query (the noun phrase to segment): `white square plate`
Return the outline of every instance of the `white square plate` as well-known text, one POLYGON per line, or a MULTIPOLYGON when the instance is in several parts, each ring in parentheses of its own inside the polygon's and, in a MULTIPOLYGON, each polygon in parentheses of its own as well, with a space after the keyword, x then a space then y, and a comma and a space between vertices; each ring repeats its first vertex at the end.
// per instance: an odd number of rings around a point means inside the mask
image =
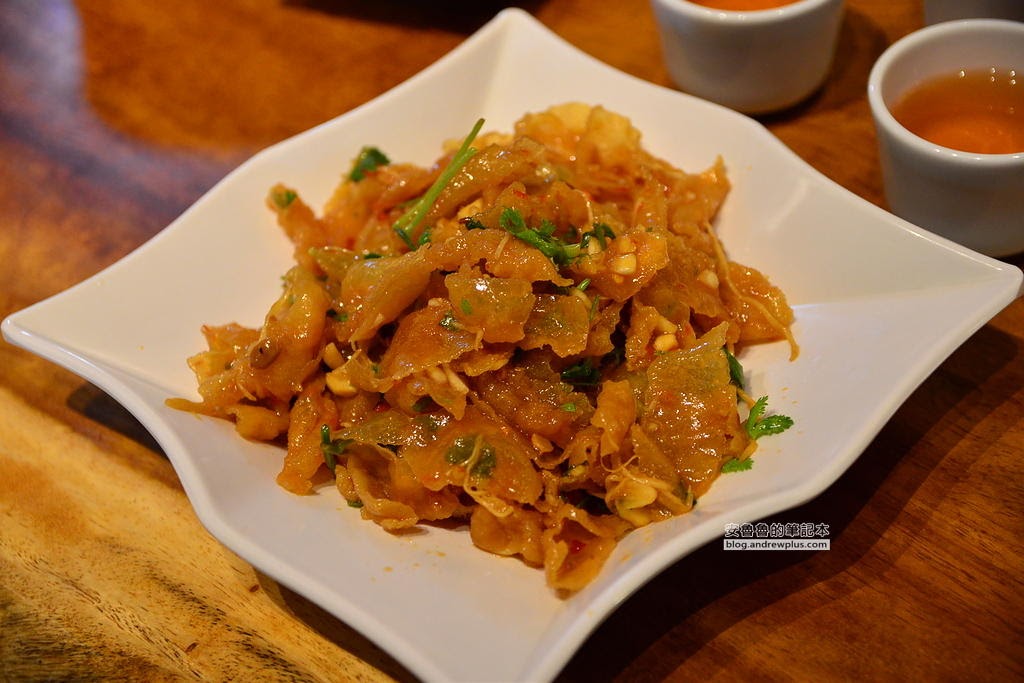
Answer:
POLYGON ((807 166, 757 123, 733 112, 622 74, 567 45, 521 10, 506 10, 454 51, 413 79, 354 111, 263 151, 234 171, 160 234, 123 260, 70 290, 8 317, 2 332, 12 341, 81 375, 119 400, 151 431, 173 463, 198 516, 214 536, 246 560, 363 632, 426 681, 542 681, 552 679, 597 624, 647 579, 722 532, 725 523, 750 521, 792 507, 818 494, 845 471, 906 397, 951 351, 1020 293, 1021 271, 959 247, 904 222, 842 189, 807 166), (560 600, 547 589, 542 572, 474 549, 465 531, 431 528, 399 538, 362 519, 330 488, 306 498, 288 494, 274 483, 282 452, 239 439, 230 424, 167 409, 166 397, 197 395, 184 358, 204 348, 199 326, 234 321, 257 326, 279 291, 279 277, 291 263, 291 247, 262 202, 268 188, 279 180, 296 187, 313 206, 322 205, 362 144, 375 144, 397 161, 432 162, 444 139, 461 138, 481 115, 489 130, 508 130, 520 115, 569 100, 598 104, 632 118, 649 150, 689 171, 703 170, 722 154, 735 187, 719 217, 719 232, 732 259, 761 269, 786 291, 798 317, 795 332, 803 353, 791 364, 784 344, 751 348, 741 357, 756 395, 770 394, 770 409, 793 416, 796 427, 763 443, 753 471, 721 477, 692 514, 636 531, 624 539, 595 583, 570 599, 560 600))

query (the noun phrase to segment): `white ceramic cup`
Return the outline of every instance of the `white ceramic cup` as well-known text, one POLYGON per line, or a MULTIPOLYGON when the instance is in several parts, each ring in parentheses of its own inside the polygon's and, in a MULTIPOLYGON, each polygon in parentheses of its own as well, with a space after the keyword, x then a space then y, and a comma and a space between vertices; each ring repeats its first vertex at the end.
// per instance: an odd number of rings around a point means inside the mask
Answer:
POLYGON ((800 0, 774 9, 751 11, 729 11, 713 9, 683 0, 650 0, 658 25, 666 67, 674 83, 683 91, 748 114, 759 114, 785 109, 807 98, 822 84, 831 66, 843 13, 843 0, 800 0))
POLYGON ((885 194, 890 208, 895 214, 919 226, 982 253, 998 257, 1024 252, 1024 153, 982 154, 960 151, 935 144, 911 133, 893 117, 890 108, 912 87, 933 77, 954 75, 957 71, 997 67, 1024 70, 1024 23, 1003 20, 971 19, 941 23, 917 31, 893 43, 876 62, 869 76, 868 97, 877 134, 885 194))
POLYGON ((970 18, 992 18, 1024 21, 1024 0, 924 0, 924 16, 925 24, 929 25, 946 21, 970 18))

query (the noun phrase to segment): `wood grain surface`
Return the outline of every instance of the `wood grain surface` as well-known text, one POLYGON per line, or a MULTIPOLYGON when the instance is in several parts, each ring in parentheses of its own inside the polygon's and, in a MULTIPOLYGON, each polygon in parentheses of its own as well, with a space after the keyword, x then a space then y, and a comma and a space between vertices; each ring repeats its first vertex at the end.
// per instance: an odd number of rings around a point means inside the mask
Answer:
MULTIPOLYGON (((591 636, 561 674, 559 681, 801 680, 1004 681, 1024 679, 1024 303, 1018 300, 969 339, 907 401, 848 472, 817 499, 772 520, 826 522, 832 531, 830 551, 729 553, 713 542, 672 566, 626 602, 591 636)), ((351 109, 396 85, 452 49, 501 8, 501 3, 310 0, 1 0, 0 19, 0 318, 57 293, 112 264, 159 231, 237 164, 263 147, 351 109)), ((0 679, 7 681, 413 681, 409 672, 352 628, 263 575, 219 544, 200 526, 170 464, 150 435, 114 400, 76 376, 6 343, 0 343, 0 679)), ((865 87, 869 67, 889 43, 922 25, 919 3, 906 0, 848 0, 836 63, 824 88, 806 104, 762 120, 782 141, 824 174, 875 204, 884 205, 865 87)), ((539 0, 519 4, 562 37, 612 66, 658 84, 668 85, 648 0, 539 0)))

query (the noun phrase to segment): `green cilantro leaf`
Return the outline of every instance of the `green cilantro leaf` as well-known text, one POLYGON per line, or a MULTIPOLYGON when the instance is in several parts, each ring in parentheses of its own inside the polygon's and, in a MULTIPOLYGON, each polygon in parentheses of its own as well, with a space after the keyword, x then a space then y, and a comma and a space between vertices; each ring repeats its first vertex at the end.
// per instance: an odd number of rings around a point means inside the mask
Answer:
POLYGON ((491 445, 484 443, 480 449, 476 460, 471 467, 470 473, 473 477, 486 478, 491 476, 497 464, 495 449, 491 445))
POLYGON ((453 331, 462 329, 452 311, 448 311, 441 319, 438 324, 446 330, 453 331))
POLYGON ((361 181, 365 178, 366 174, 375 170, 379 167, 390 164, 388 157, 376 147, 368 146, 364 146, 355 160, 352 168, 349 174, 349 179, 355 182, 361 181))
POLYGON ((591 300, 591 303, 589 313, 589 320, 593 321, 597 316, 599 311, 600 295, 595 294, 591 300))
POLYGON ((597 386, 601 380, 601 375, 600 371, 588 357, 565 368, 561 373, 561 380, 574 386, 597 386))
POLYGON ((273 192, 272 196, 272 200, 278 209, 283 210, 287 208, 297 197, 297 193, 290 189, 284 189, 273 192))
POLYGON ((722 348, 727 358, 731 382, 739 388, 744 389, 744 371, 742 366, 736 357, 726 349, 722 348))
POLYGON ((567 264, 580 254, 580 244, 567 244, 553 235, 556 226, 549 221, 545 220, 536 228, 528 227, 519 211, 511 207, 506 207, 500 215, 499 220, 500 227, 522 241, 536 248, 549 258, 557 265, 567 264))
POLYGON ((761 396, 751 407, 747 418, 743 425, 749 436, 755 440, 763 436, 781 433, 791 427, 795 423, 789 416, 781 415, 763 416, 767 406, 767 396, 761 396))
POLYGON ((352 442, 351 439, 333 439, 330 428, 327 424, 323 424, 320 429, 321 437, 321 442, 320 447, 325 463, 332 472, 335 470, 337 462, 337 456, 341 455, 352 442))
POLYGON ((732 458, 723 463, 721 470, 722 473, 732 473, 750 470, 753 466, 754 461, 751 457, 743 460, 732 458))
POLYGON ((445 459, 449 464, 461 464, 467 462, 472 455, 475 448, 476 436, 461 436, 454 439, 451 446, 446 450, 445 459))
POLYGON ((610 515, 611 511, 602 497, 590 493, 586 491, 577 489, 572 491, 566 491, 562 495, 566 502, 593 515, 610 515))
POLYGON ((416 413, 422 413, 428 411, 433 404, 433 400, 428 396, 423 396, 413 403, 412 408, 416 413))
POLYGON ((614 239, 616 236, 611 228, 607 224, 601 223, 595 223, 592 230, 583 234, 580 243, 582 248, 586 248, 590 239, 596 239, 601 246, 602 250, 606 248, 608 239, 614 239))

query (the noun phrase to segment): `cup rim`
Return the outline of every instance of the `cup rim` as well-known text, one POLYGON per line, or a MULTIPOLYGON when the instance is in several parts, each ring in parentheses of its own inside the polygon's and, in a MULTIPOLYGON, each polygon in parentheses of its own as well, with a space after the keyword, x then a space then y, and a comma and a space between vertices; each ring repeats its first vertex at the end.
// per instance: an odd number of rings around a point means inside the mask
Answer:
POLYGON ((652 0, 668 12, 685 15, 693 19, 728 25, 748 25, 769 24, 796 18, 815 11, 822 7, 835 3, 843 4, 844 0, 796 0, 780 7, 756 10, 728 10, 712 8, 696 4, 687 0, 652 0))
POLYGON ((948 147, 931 142, 913 133, 896 120, 882 97, 882 83, 896 59, 919 46, 939 40, 951 34, 960 35, 966 32, 1003 31, 1012 31, 1024 38, 1024 23, 1001 19, 972 18, 942 22, 919 29, 895 41, 878 57, 869 74, 867 89, 869 105, 877 125, 910 149, 919 154, 934 156, 950 163, 968 163, 996 168, 1004 166, 1024 166, 1024 151, 997 154, 970 152, 948 147))

